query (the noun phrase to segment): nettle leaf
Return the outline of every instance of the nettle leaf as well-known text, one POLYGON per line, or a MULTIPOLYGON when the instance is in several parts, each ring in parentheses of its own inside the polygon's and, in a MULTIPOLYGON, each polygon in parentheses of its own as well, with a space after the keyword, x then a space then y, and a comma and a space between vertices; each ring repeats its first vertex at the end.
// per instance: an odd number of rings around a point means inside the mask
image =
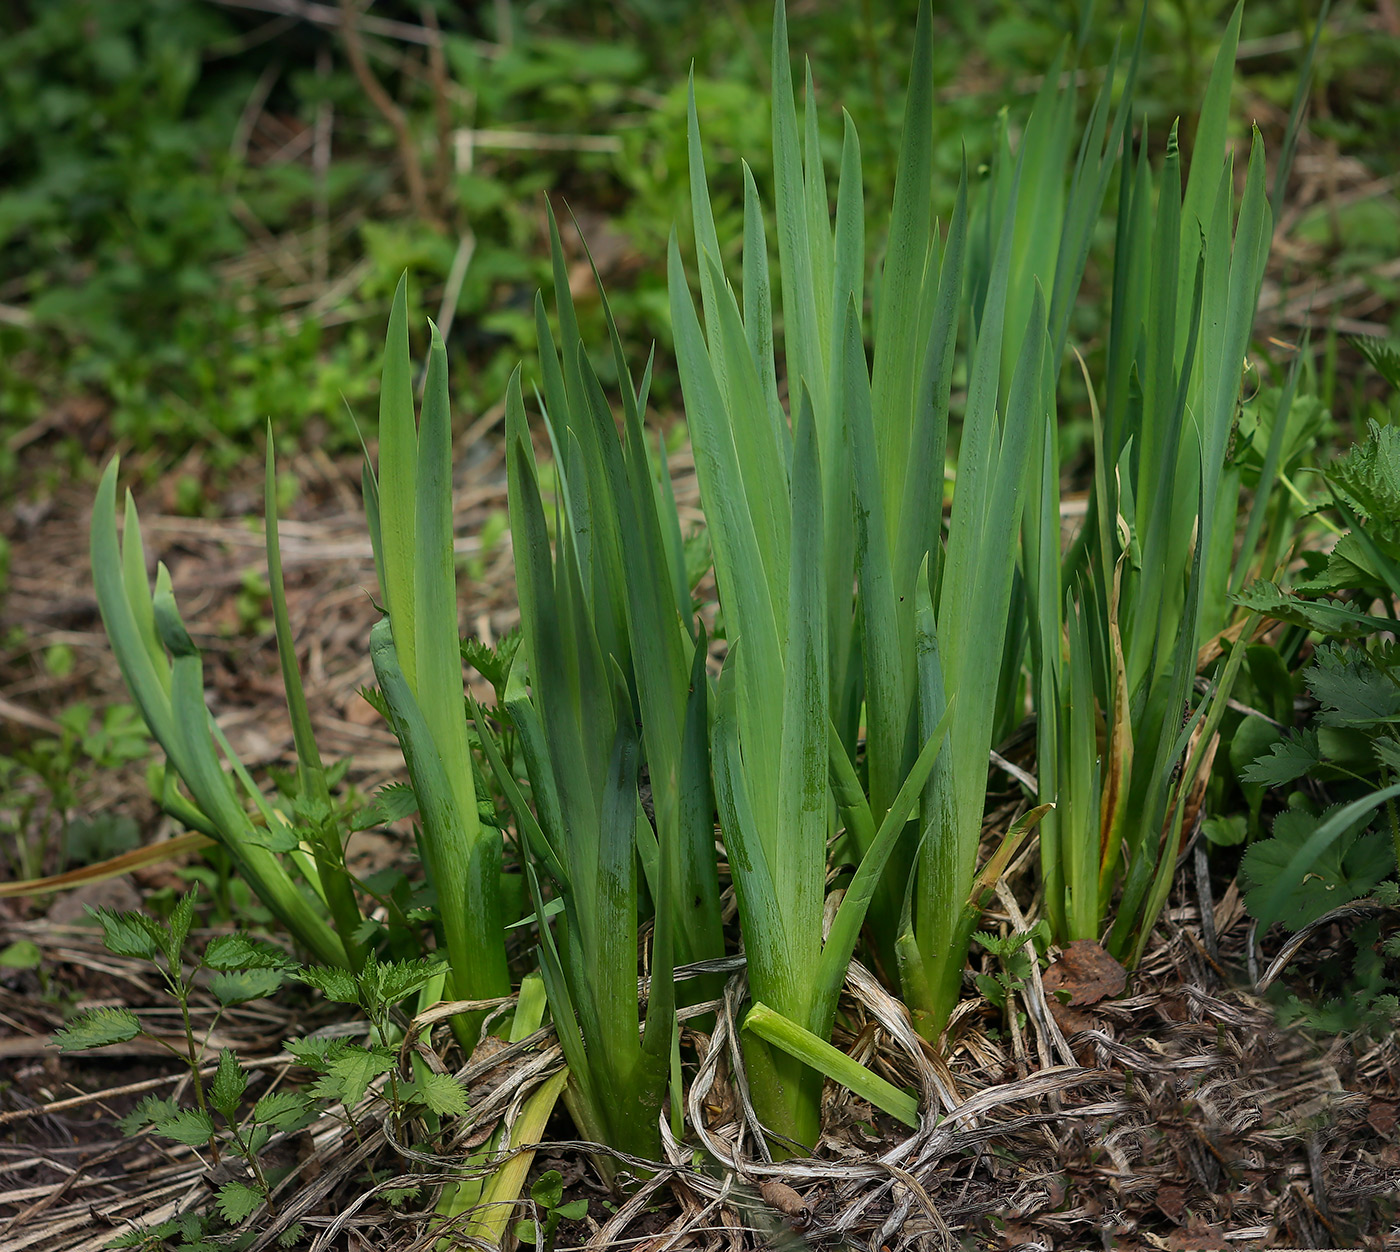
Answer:
MULTIPOLYGON (((1276 620, 1319 632, 1345 638, 1361 637, 1390 628, 1395 624, 1366 614, 1354 604, 1339 600, 1308 600, 1286 591, 1268 580, 1257 579, 1240 592, 1229 597, 1233 603, 1276 620)), ((1308 589, 1323 592, 1337 589, 1314 584, 1308 589)))
POLYGON ((374 1079, 393 1070, 397 1062, 394 1053, 386 1048, 351 1048, 328 1064, 326 1074, 313 1086, 313 1095, 353 1106, 359 1102, 374 1079))
POLYGON ((310 1068, 322 1070, 333 1060, 359 1045, 350 1042, 342 1037, 320 1036, 307 1036, 285 1040, 283 1047, 301 1064, 310 1068))
MULTIPOLYGON (((1311 592, 1315 588, 1323 592, 1354 589, 1385 589, 1386 581, 1383 571, 1379 569, 1367 547, 1354 531, 1341 535, 1328 557, 1321 576, 1299 586, 1299 590, 1311 592)), ((1394 543, 1378 532, 1368 529, 1367 533, 1384 555, 1394 561, 1399 554, 1394 543)))
POLYGON ((176 1252, 213 1252, 212 1245, 203 1242, 203 1237, 210 1223, 210 1218, 199 1212, 188 1212, 178 1216, 174 1221, 184 1243, 176 1252))
POLYGON ((334 809, 327 799, 311 794, 300 794, 295 799, 292 806, 294 825, 316 831, 331 823, 335 815, 334 809))
POLYGON ((162 1247, 168 1238, 182 1229, 179 1219, 172 1219, 150 1227, 139 1225, 115 1237, 104 1246, 109 1249, 117 1249, 138 1247, 145 1248, 153 1248, 162 1247))
POLYGON ((1378 723, 1400 721, 1400 685, 1378 668, 1363 650, 1330 646, 1317 649, 1314 665, 1305 672, 1304 680, 1309 690, 1324 708, 1319 720, 1325 725, 1366 728, 1378 723))
POLYGON ((215 1125, 211 1116, 206 1112, 191 1108, 181 1110, 172 1116, 155 1123, 155 1129, 158 1134, 188 1146, 197 1147, 209 1142, 215 1136, 215 1125))
POLYGON ((1381 376, 1396 390, 1400 390, 1400 347, 1396 341, 1367 336, 1347 336, 1350 341, 1381 376))
POLYGON ((242 837, 251 844, 271 852, 284 854, 295 851, 300 845, 301 837, 294 828, 279 823, 275 826, 263 827, 251 827, 242 837))
POLYGON ((467 1093, 462 1084, 453 1076, 445 1073, 426 1072, 415 1079, 408 1087, 409 1099, 422 1104, 438 1115, 464 1116, 468 1110, 467 1093))
POLYGON ((279 1130, 287 1131, 293 1128, 305 1118, 311 1109, 311 1103, 299 1093, 288 1091, 276 1091, 264 1095, 254 1104, 253 1117, 255 1122, 269 1125, 279 1130))
POLYGON ((358 694, 386 721, 390 720, 390 714, 387 701, 378 687, 366 686, 359 689, 358 694))
POLYGON ((418 813, 418 799, 412 788, 404 783, 391 783, 380 789, 370 802, 355 812, 351 821, 351 829, 358 831, 392 823, 418 813))
POLYGON ((233 1180, 219 1189, 217 1201, 218 1209, 223 1218, 232 1225, 240 1224, 259 1208, 264 1201, 264 1197, 260 1191, 246 1183, 233 1180))
POLYGON ((229 1048, 221 1051, 217 1068, 210 1087, 210 1096, 213 1104, 230 1124, 237 1122, 238 1107, 247 1088, 247 1076, 240 1066, 236 1054, 229 1048))
POLYGON ((193 922, 197 891, 197 887, 183 895, 173 908, 168 923, 168 930, 164 950, 168 960, 173 967, 179 960, 180 954, 193 922))
POLYGON ((118 1124, 123 1133, 128 1136, 135 1136, 150 1126, 174 1116, 178 1111, 179 1106, 173 1098, 153 1095, 147 1095, 125 1116, 119 1120, 118 1124))
POLYGON ((123 912, 102 908, 88 908, 88 914, 100 923, 104 934, 104 945, 115 955, 131 958, 153 959, 165 949, 166 930, 157 920, 139 912, 123 912))
POLYGON ((54 1034, 53 1041, 64 1052, 92 1049, 131 1040, 141 1033, 140 1022, 134 1013, 124 1008, 99 1008, 85 1013, 54 1034))
POLYGON ((359 1003, 359 989, 355 976, 347 970, 336 967, 314 966, 303 968, 297 975, 301 980, 318 989, 330 1000, 345 1003, 359 1003))
POLYGON ((1366 440, 1335 461, 1326 473, 1329 481, 1364 517, 1383 524, 1400 523, 1400 428, 1380 425, 1373 420, 1368 423, 1368 434, 1366 440))
POLYGON ((1317 731, 1311 728, 1305 728, 1299 732, 1273 744, 1268 754, 1260 757, 1244 770, 1241 776, 1244 781, 1271 787, 1280 786, 1298 779, 1323 762, 1317 731))
POLYGON ((211 940, 205 949, 204 962, 209 968, 220 971, 243 970, 263 970, 284 969, 293 963, 283 950, 271 943, 255 939, 241 932, 229 935, 219 936, 211 940))
MULTIPOLYGON (((1390 840, 1377 833, 1361 834, 1371 817, 1368 813, 1357 820, 1324 850, 1303 876, 1287 886, 1287 894, 1276 916, 1269 918, 1295 931, 1329 912, 1369 893, 1395 866, 1390 840)), ((1239 871, 1246 906, 1255 917, 1302 847, 1326 819, 1337 810, 1335 806, 1318 816, 1301 809, 1285 809, 1275 818, 1272 837, 1253 844, 1243 854, 1239 871)))
POLYGON ((503 687, 522 638, 521 632, 517 627, 499 639, 494 648, 474 637, 461 639, 461 651, 463 659, 479 673, 499 692, 503 687))
POLYGON ((281 986, 286 976, 285 971, 269 969, 256 969, 252 970, 226 971, 212 975, 208 985, 210 992, 226 1007, 244 1003, 271 995, 281 986))
POLYGON ((446 968, 445 962, 438 958, 428 957, 410 961, 380 963, 372 957, 366 963, 361 978, 365 991, 381 1004, 392 1005, 422 988, 446 968))
POLYGON ((1390 736, 1381 736, 1373 741, 1372 746, 1378 764, 1400 774, 1400 741, 1390 736))

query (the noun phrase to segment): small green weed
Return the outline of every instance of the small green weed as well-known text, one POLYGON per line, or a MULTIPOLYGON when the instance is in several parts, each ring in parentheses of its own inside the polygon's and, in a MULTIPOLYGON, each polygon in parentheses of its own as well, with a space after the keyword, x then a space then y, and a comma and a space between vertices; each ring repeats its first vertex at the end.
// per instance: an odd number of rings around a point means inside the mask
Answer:
POLYGON ((125 764, 143 759, 150 751, 149 737, 135 709, 129 704, 111 705, 98 714, 91 705, 77 702, 58 715, 58 734, 38 737, 0 757, 0 851, 10 878, 29 879, 121 854, 140 843, 140 832, 131 817, 104 810, 80 817, 74 813, 90 795, 94 779, 125 764))
POLYGON ((545 1214, 542 1223, 537 1213, 516 1223, 514 1230, 515 1236, 520 1243, 532 1245, 541 1252, 552 1252, 556 1231, 561 1220, 578 1220, 587 1213, 588 1201, 582 1198, 567 1203, 563 1202, 563 1176, 556 1170, 549 1170, 542 1174, 531 1187, 530 1196, 534 1207, 545 1214))

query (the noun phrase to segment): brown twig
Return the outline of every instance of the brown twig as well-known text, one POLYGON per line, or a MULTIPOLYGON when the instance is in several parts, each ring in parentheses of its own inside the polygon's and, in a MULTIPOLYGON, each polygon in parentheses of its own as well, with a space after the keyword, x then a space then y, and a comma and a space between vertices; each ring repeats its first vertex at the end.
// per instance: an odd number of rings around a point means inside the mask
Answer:
POLYGON ((368 63, 359 25, 361 15, 354 0, 340 0, 342 19, 340 28, 347 55, 357 79, 365 93, 394 131, 411 203, 416 215, 437 230, 443 229, 443 222, 431 205, 418 151, 407 117, 382 84, 368 63))
POLYGON ((453 167, 453 151, 454 143, 452 119, 448 100, 450 84, 437 16, 431 4, 423 4, 420 9, 425 27, 439 37, 427 46, 427 57, 430 80, 432 86, 437 148, 437 155, 432 181, 432 192, 436 201, 445 211, 448 204, 453 167))

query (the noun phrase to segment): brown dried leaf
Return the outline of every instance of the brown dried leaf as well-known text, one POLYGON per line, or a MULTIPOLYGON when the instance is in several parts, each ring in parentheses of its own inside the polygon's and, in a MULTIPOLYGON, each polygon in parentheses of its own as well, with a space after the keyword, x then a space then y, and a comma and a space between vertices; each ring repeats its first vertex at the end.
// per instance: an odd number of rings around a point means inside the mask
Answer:
POLYGON ((1126 970, 1095 941, 1079 940, 1066 945, 1059 958, 1043 975, 1043 985, 1049 997, 1057 991, 1069 991, 1069 1005, 1079 1006, 1095 1004, 1101 1000, 1119 995, 1126 986, 1126 970))
POLYGON ((1157 1188, 1155 1195, 1155 1201, 1158 1208, 1169 1218, 1179 1224, 1185 1211, 1186 1191, 1181 1185, 1165 1184, 1157 1188))
POLYGON ((1397 1122, 1397 1113, 1400 1107, 1396 1102, 1372 1098, 1369 1104, 1367 1115, 1367 1123, 1379 1136, 1388 1137, 1394 1132, 1397 1122))
POLYGON ((1050 1236, 1032 1226, 1015 1222, 1008 1222, 1000 1233, 1004 1249, 1008 1252, 1015 1252, 1020 1249, 1049 1249, 1054 1247, 1050 1236))
POLYGON ((762 1179, 759 1184, 759 1189, 766 1203, 796 1223, 805 1222, 810 1215, 810 1209, 803 1197, 793 1187, 774 1179, 762 1179))
POLYGON ((1172 1252, 1214 1252, 1228 1245, 1224 1238, 1224 1226, 1213 1225, 1197 1217, 1193 1217, 1186 1229, 1169 1235, 1163 1242, 1162 1246, 1172 1252))
MULTIPOLYGON (((1046 996, 1050 1011, 1061 1031, 1067 1036, 1083 1031, 1097 1028, 1102 1025, 1100 1019, 1093 1014, 1073 1007, 1052 996, 1046 996)), ((1082 1064, 1093 1064, 1088 1060, 1082 1060, 1082 1064)))

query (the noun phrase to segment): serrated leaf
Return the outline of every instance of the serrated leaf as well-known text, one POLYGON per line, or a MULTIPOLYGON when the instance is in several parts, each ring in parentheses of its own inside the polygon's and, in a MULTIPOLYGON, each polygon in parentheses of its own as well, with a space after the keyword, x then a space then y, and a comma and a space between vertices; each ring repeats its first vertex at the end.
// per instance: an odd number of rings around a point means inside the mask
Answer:
POLYGON ((53 1041, 63 1052, 86 1050, 128 1041, 136 1037, 142 1029, 135 1014, 123 1008, 101 1008, 87 1012, 53 1035, 53 1041))
POLYGON ((243 1182, 231 1181, 219 1189, 217 1201, 219 1212, 227 1222, 235 1226, 241 1223, 253 1213, 265 1201, 262 1193, 255 1188, 243 1182))
POLYGON ((184 894, 175 905, 169 918, 166 939, 163 945, 164 952, 172 967, 178 964, 182 948, 189 933, 193 921, 197 892, 197 887, 184 894))
POLYGON ((420 989, 446 969, 446 963, 439 958, 425 957, 418 960, 380 963, 372 958, 366 962, 361 978, 366 993, 373 995, 378 1002, 387 1005, 395 1004, 420 989))
POLYGON ((150 1248, 163 1245, 169 1237, 182 1229, 180 1219, 172 1219, 150 1227, 138 1225, 114 1238, 104 1246, 110 1249, 118 1249, 132 1247, 143 1247, 150 1248))
POLYGON ((168 1119, 177 1113, 179 1106, 173 1098, 153 1095, 147 1095, 127 1114, 119 1120, 118 1124, 123 1134, 129 1137, 134 1136, 157 1122, 168 1119))
POLYGON ((1400 741, 1390 736, 1383 736, 1373 740, 1372 747, 1378 764, 1400 774, 1400 741))
POLYGON ((302 969, 297 976, 303 981, 319 990, 330 1000, 345 1003, 359 1003, 359 991, 355 976, 347 970, 328 966, 314 966, 302 969))
POLYGON ((279 1247, 290 1249, 294 1247, 302 1240, 304 1229, 301 1223, 293 1223, 277 1237, 277 1243, 279 1247))
POLYGON ((131 958, 152 959, 165 948, 166 931, 157 920, 139 912, 123 912, 102 908, 89 908, 88 913, 100 923, 104 936, 104 945, 115 955, 131 958))
POLYGON ((1327 473, 1328 481, 1359 512, 1374 523, 1392 525, 1400 521, 1400 429, 1370 421, 1366 440, 1332 463, 1327 473))
POLYGON ((1350 341, 1393 388, 1400 391, 1400 348, 1394 340, 1387 341, 1376 337, 1364 336, 1349 336, 1350 341))
POLYGON ((380 789, 369 803, 356 811, 351 823, 351 830, 366 830, 379 825, 386 825, 416 814, 418 810, 418 799, 411 787, 403 783, 391 783, 380 789))
POLYGON ((1334 647, 1318 648, 1314 664, 1304 674, 1305 684, 1324 709, 1320 719, 1324 725, 1367 728, 1379 722, 1400 721, 1400 685, 1375 665, 1363 650, 1334 647))
POLYGON ((1302 777, 1323 761, 1316 729, 1306 728, 1296 734, 1273 744, 1268 754, 1260 757, 1244 770, 1241 776, 1243 781, 1271 787, 1281 786, 1302 777))
POLYGON ((239 1105, 247 1087, 247 1075, 242 1069, 234 1052, 226 1048, 221 1051, 217 1068, 209 1090, 212 1103, 230 1124, 236 1123, 239 1105))
POLYGON ((1284 590, 1268 580, 1258 579, 1238 594, 1233 594, 1228 598, 1235 604, 1273 619, 1327 634, 1349 638, 1363 637, 1379 630, 1390 630, 1395 623, 1363 613, 1355 604, 1339 600, 1309 600, 1284 590))
POLYGON ((461 639, 461 651, 463 659, 475 669, 499 692, 503 687, 522 637, 518 627, 499 639, 494 648, 474 637, 461 639))
POLYGON ((328 1063, 326 1074, 312 1087, 314 1095, 352 1106, 362 1099, 369 1085, 375 1078, 392 1070, 396 1064, 396 1056, 387 1048, 352 1048, 328 1063))
POLYGON ((285 971, 270 969, 227 971, 217 973, 210 978, 208 986, 211 993, 226 1007, 244 1003, 271 995, 281 986, 286 976, 285 971))
POLYGON ((410 1098, 424 1105, 437 1115, 464 1116, 468 1110, 466 1090, 458 1080, 447 1073, 426 1072, 415 1079, 409 1086, 410 1098))
POLYGON ((387 721, 390 717, 387 701, 378 687, 367 686, 359 689, 358 694, 383 718, 387 721))
POLYGON ((285 952, 273 944, 253 938, 241 932, 230 935, 219 936, 211 940, 204 951, 204 963, 211 969, 219 971, 242 970, 264 970, 283 969, 292 963, 285 952))
POLYGON ((1277 921, 1290 930, 1297 930, 1324 914, 1368 893, 1394 866, 1394 856, 1388 839, 1376 833, 1362 834, 1371 814, 1362 814, 1320 853, 1297 881, 1283 881, 1291 871, 1291 863, 1325 821, 1341 810, 1335 807, 1317 816, 1300 809, 1286 809, 1275 818, 1272 837, 1249 846, 1242 858, 1239 871, 1247 909, 1258 918, 1264 910, 1265 901, 1281 888, 1284 893, 1273 915, 1260 920, 1277 921))
POLYGON ((262 1096, 254 1105, 253 1116, 254 1122, 270 1125, 279 1130, 291 1129, 306 1116, 310 1105, 307 1099, 299 1093, 288 1091, 275 1091, 262 1096))
POLYGON ((176 1217, 175 1222, 184 1244, 177 1252, 187 1252, 187 1247, 198 1252, 204 1252, 210 1245, 203 1243, 203 1236, 208 1227, 210 1219, 198 1212, 188 1212, 176 1217))
POLYGON ((155 1123, 155 1129, 158 1134, 189 1146, 197 1147, 208 1143, 215 1136, 215 1125, 209 1114, 196 1109, 182 1109, 172 1116, 155 1123))
POLYGON ((308 1036, 286 1040, 283 1046, 299 1063, 310 1068, 323 1069, 334 1059, 355 1047, 359 1046, 339 1037, 308 1036))
POLYGON ((295 851, 301 845, 301 837, 294 828, 279 823, 272 827, 251 826, 242 836, 245 841, 255 846, 274 853, 287 853, 295 851))

